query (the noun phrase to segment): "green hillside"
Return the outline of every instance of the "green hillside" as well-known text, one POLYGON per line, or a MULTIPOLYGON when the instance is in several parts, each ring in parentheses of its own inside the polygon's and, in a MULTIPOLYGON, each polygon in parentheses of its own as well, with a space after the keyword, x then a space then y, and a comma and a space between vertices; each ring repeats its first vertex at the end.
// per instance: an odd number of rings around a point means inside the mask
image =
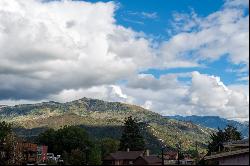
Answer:
POLYGON ((65 125, 77 125, 85 128, 95 139, 106 137, 119 138, 121 134, 124 118, 130 116, 136 117, 143 125, 142 131, 145 137, 148 148, 154 151, 160 150, 162 144, 172 147, 179 141, 182 143, 183 150, 195 149, 195 142, 198 142, 199 150, 203 152, 205 144, 209 141, 209 135, 213 130, 190 123, 166 118, 156 113, 150 111, 138 106, 115 102, 108 102, 100 100, 85 98, 74 101, 65 103, 51 102, 47 102, 35 104, 28 104, 3 107, 0 108, 0 120, 3 120, 14 123, 17 128, 15 129, 16 133, 22 136, 34 136, 47 129, 48 128, 52 128, 57 129, 65 125))

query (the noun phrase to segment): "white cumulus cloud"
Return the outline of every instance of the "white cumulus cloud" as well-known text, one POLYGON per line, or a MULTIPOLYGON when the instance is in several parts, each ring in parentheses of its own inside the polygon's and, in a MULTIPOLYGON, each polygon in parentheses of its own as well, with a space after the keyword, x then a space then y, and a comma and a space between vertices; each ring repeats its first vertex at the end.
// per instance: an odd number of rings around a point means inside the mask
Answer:
MULTIPOLYGON (((229 63, 244 66, 238 70, 239 80, 249 80, 248 72, 249 62, 249 16, 246 9, 249 4, 249 0, 227 0, 220 10, 203 17, 193 11, 189 14, 175 13, 173 25, 176 29, 173 36, 162 42, 153 41, 149 36, 118 24, 115 19, 117 4, 113 2, 100 2, 94 3, 82 1, 73 1, 67 0, 61 1, 21 0, 0 0, 0 104, 31 103, 47 100, 54 100, 64 102, 84 97, 96 98, 105 100, 126 102, 140 105, 164 115, 173 115, 177 114, 184 115, 218 115, 223 117, 243 120, 248 119, 249 99, 249 85, 225 85, 219 77, 196 72, 169 74, 162 75, 158 78, 150 74, 142 74, 145 69, 164 69, 184 67, 199 67, 205 65, 204 62, 217 60, 224 55, 228 55, 229 63), (187 81, 180 81, 180 78, 190 79, 187 81)), ((145 13, 139 13, 146 18, 159 18, 157 13, 145 13)))

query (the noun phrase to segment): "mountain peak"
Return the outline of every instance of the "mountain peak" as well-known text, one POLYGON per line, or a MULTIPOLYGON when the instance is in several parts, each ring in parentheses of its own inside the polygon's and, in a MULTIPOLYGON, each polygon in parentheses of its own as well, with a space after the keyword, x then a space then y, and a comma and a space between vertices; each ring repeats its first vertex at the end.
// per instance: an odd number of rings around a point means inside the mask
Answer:
MULTIPOLYGON (((203 146, 208 140, 209 136, 213 131, 213 130, 189 123, 178 121, 172 121, 164 117, 157 113, 152 112, 139 106, 118 102, 109 102, 97 99, 93 99, 85 97, 71 102, 61 103, 52 101, 35 104, 19 105, 16 107, 5 107, 0 113, 0 120, 10 121, 29 129, 46 128, 53 128, 57 129, 65 125, 78 125, 89 129, 89 127, 98 128, 98 131, 91 134, 96 134, 100 132, 104 135, 107 133, 112 133, 105 136, 113 135, 115 133, 120 133, 125 117, 131 116, 146 126, 145 131, 149 132, 151 136, 146 137, 152 139, 156 142, 170 146, 175 146, 175 138, 177 137, 183 140, 188 140, 185 143, 185 148, 188 149, 191 145, 192 147, 196 144, 192 141, 197 141, 203 146), (115 126, 119 127, 119 130, 116 129, 107 131, 107 129, 115 126), (187 139, 192 137, 192 140, 187 139)), ((156 148, 160 150, 160 147, 156 148)), ((88 132, 94 131, 92 130, 88 132)))

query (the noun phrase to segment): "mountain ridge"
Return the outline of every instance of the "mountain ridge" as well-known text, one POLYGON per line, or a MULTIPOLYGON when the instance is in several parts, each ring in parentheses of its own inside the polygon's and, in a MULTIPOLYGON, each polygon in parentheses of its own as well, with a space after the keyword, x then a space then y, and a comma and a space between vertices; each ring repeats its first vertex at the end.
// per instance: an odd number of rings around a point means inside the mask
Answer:
MULTIPOLYGON (((144 124, 143 132, 148 141, 148 145, 151 146, 154 141, 159 145, 156 149, 160 149, 160 145, 166 145, 174 148, 177 141, 181 141, 184 150, 195 150, 195 142, 198 142, 200 150, 205 151, 205 146, 209 140, 209 136, 214 130, 205 127, 201 127, 192 123, 175 120, 166 118, 159 114, 143 108, 139 106, 118 102, 110 102, 96 99, 86 98, 81 98, 81 99, 63 103, 56 102, 52 101, 33 104, 25 104, 5 107, 0 110, 0 120, 4 120, 13 123, 23 129, 17 130, 20 135, 25 135, 24 133, 20 133, 19 131, 24 131, 35 129, 53 128, 57 129, 65 125, 75 125, 82 126, 88 129, 89 133, 94 135, 95 137, 104 135, 112 137, 119 138, 121 129, 125 118, 129 116, 136 118, 139 122, 144 124), (114 130, 108 135, 106 129, 110 127, 114 130), (94 128, 99 133, 93 131, 94 128)), ((37 130, 37 134, 43 130, 37 130)))
POLYGON ((177 119, 175 120, 180 120, 188 122, 192 122, 192 123, 201 125, 205 127, 213 128, 214 129, 219 129, 217 128, 223 129, 228 125, 232 125, 238 129, 242 134, 243 137, 249 137, 249 123, 248 121, 242 122, 231 120, 217 116, 200 116, 196 115, 186 116, 174 115, 176 116, 165 116, 168 118, 177 119))

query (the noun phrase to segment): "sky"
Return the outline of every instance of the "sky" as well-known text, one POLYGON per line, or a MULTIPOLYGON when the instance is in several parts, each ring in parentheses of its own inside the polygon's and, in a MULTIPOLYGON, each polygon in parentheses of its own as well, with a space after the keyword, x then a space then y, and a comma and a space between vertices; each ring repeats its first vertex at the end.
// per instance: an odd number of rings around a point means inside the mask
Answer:
POLYGON ((203 116, 210 115, 241 121, 249 120, 249 4, 249 0, 156 0, 122 0, 118 1, 100 0, 73 1, 68 0, 0 0, 0 105, 11 105, 49 101, 67 102, 85 97, 95 98, 110 101, 116 101, 139 105, 163 115, 199 115, 203 116))

